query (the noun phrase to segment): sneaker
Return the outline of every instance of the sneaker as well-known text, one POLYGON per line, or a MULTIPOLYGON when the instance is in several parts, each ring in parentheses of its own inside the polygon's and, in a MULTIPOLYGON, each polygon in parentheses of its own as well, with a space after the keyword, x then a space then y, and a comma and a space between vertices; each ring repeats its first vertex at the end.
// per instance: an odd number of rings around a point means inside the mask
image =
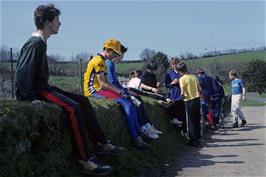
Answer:
POLYGON ((213 125, 211 125, 210 128, 212 130, 216 130, 217 129, 217 125, 215 124, 213 125))
POLYGON ((143 140, 140 136, 136 138, 138 139, 135 140, 135 145, 137 149, 143 150, 147 150, 151 148, 151 145, 147 143, 144 141, 143 140))
POLYGON ((142 133, 149 138, 154 139, 160 138, 159 137, 159 135, 155 133, 154 132, 152 128, 153 127, 147 127, 149 128, 145 127, 146 128, 142 127, 141 130, 142 133))
POLYGON ((91 157, 88 161, 84 162, 84 161, 79 160, 79 162, 83 168, 84 170, 83 169, 82 173, 88 175, 92 175, 97 176, 106 175, 112 172, 113 170, 111 166, 105 164, 99 160, 94 157, 91 157))
POLYGON ((231 128, 237 128, 238 127, 238 123, 237 122, 233 123, 233 124, 231 128))
POLYGON ((108 143, 102 144, 104 145, 100 144, 97 144, 95 152, 97 154, 114 154, 121 153, 127 151, 126 148, 114 145, 109 139, 107 142, 108 143))
POLYGON ((177 119, 178 118, 174 118, 170 120, 170 124, 177 125, 182 125, 182 122, 177 119))
POLYGON ((159 130, 158 130, 153 126, 151 126, 152 132, 156 134, 161 134, 159 135, 163 134, 163 132, 159 130))
POLYGON ((189 141, 187 144, 186 142, 186 146, 199 147, 201 144, 199 140, 195 141, 189 141))
POLYGON ((180 133, 182 137, 185 137, 187 132, 186 130, 181 130, 180 133))
POLYGON ((241 125, 241 127, 245 127, 243 126, 248 122, 246 120, 242 120, 241 125))

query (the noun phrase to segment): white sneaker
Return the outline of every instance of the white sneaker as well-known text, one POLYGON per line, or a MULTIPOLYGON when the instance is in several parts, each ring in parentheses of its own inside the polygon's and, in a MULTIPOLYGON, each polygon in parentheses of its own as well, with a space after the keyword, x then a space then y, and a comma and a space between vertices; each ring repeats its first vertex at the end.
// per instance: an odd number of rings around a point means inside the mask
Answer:
POLYGON ((157 130, 153 125, 151 128, 153 133, 156 134, 161 134, 159 135, 163 134, 163 132, 159 130, 157 130))
POLYGON ((146 136, 152 139, 156 139, 159 138, 159 135, 155 133, 154 132, 152 128, 153 127, 148 127, 148 128, 144 126, 142 127, 141 128, 141 132, 146 136))
POLYGON ((85 174, 94 176, 98 176, 105 175, 111 173, 113 169, 108 165, 105 164, 99 160, 94 157, 91 157, 87 162, 79 160, 79 162, 83 168, 85 170, 81 171, 85 174))
POLYGON ((170 123, 175 125, 179 125, 183 123, 176 118, 172 118, 174 119, 170 120, 170 123))

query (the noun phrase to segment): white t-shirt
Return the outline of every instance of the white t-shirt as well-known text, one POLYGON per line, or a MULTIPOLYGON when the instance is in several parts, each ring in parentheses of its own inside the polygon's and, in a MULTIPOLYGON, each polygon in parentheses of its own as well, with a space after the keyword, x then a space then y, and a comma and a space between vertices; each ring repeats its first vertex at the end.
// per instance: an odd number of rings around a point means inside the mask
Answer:
POLYGON ((136 78, 132 78, 128 83, 127 85, 130 89, 131 88, 139 89, 140 83, 141 80, 139 78, 135 77, 136 78))

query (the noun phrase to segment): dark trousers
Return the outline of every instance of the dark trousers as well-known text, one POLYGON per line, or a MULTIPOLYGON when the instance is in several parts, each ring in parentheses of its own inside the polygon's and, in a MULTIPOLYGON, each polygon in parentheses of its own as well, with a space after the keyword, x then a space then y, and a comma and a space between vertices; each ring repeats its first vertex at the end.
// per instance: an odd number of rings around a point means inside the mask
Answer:
POLYGON ((212 103, 213 103, 212 106, 213 113, 214 123, 217 124, 219 123, 219 120, 221 112, 222 102, 222 98, 220 97, 215 97, 217 98, 213 98, 212 103))
POLYGON ((140 127, 141 127, 147 123, 148 123, 150 122, 146 113, 144 109, 144 103, 141 97, 139 96, 135 96, 140 102, 141 100, 141 103, 139 107, 138 107, 135 105, 134 105, 136 108, 138 116, 138 122, 140 127))
POLYGON ((38 95, 46 101, 53 103, 62 107, 67 116, 65 116, 69 119, 65 121, 70 124, 73 139, 78 150, 79 151, 80 159, 86 161, 92 155, 89 151, 89 143, 87 133, 85 129, 86 128, 89 134, 89 137, 92 143, 96 143, 99 142, 103 144, 107 141, 96 119, 96 117, 91 105, 88 99, 84 96, 67 92, 54 87, 51 87, 47 89, 38 90, 38 95))
POLYGON ((189 137, 191 140, 192 141, 196 141, 200 139, 201 135, 201 131, 200 120, 201 116, 200 111, 200 99, 198 98, 193 99, 188 101, 185 101, 186 110, 187 130, 189 137))
POLYGON ((172 104, 171 105, 171 106, 167 108, 166 109, 167 114, 169 118, 170 119, 177 118, 178 120, 183 122, 182 125, 182 126, 185 131, 187 126, 186 123, 186 113, 185 102, 182 100, 177 100, 172 104))

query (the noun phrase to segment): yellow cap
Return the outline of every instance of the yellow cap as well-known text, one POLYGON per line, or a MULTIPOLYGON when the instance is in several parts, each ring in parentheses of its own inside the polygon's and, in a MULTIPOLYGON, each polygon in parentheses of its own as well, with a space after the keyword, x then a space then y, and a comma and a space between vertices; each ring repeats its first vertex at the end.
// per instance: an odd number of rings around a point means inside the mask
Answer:
POLYGON ((108 49, 112 49, 113 50, 120 55, 123 55, 121 51, 121 45, 120 41, 119 41, 115 39, 109 39, 105 41, 104 44, 104 48, 108 49))

